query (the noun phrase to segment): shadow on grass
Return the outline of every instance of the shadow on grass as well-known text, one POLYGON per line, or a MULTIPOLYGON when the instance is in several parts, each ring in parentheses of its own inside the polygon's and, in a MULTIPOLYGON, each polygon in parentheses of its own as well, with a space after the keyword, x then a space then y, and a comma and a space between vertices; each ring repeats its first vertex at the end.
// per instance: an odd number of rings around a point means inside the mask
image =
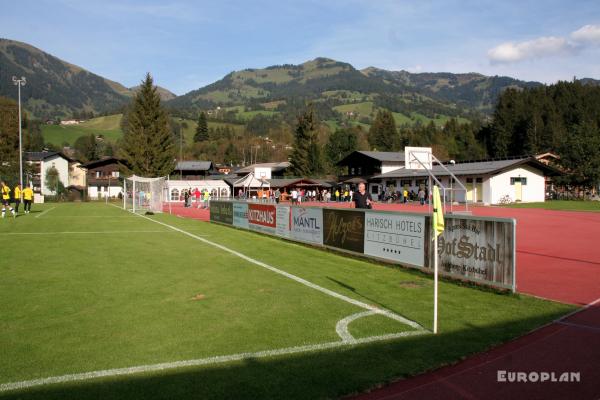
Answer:
POLYGON ((238 362, 207 367, 193 367, 150 374, 97 379, 72 383, 37 387, 19 392, 1 393, 0 397, 11 399, 242 399, 303 399, 334 398, 367 390, 381 384, 456 362, 471 354, 479 352, 523 334, 534 328, 559 317, 565 310, 525 319, 515 320, 482 328, 476 326, 444 334, 442 323, 440 335, 425 335, 332 350, 269 358, 248 359, 238 362))
POLYGON ((350 291, 367 301, 370 305, 377 306, 390 311, 405 318, 410 319, 408 316, 404 315, 401 311, 397 310, 393 307, 367 296, 358 291, 353 287, 343 282, 333 278, 326 276, 326 278, 335 283, 341 287, 350 291))

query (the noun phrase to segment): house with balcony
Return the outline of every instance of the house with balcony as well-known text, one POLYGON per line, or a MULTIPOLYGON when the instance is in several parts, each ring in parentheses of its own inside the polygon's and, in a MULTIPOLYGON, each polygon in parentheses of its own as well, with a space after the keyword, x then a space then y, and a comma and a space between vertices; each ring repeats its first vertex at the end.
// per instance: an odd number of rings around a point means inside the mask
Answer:
POLYGON ((81 166, 87 170, 86 176, 88 197, 91 199, 98 199, 107 197, 115 198, 122 195, 123 185, 120 172, 124 161, 114 157, 106 157, 104 158, 86 163, 81 166))

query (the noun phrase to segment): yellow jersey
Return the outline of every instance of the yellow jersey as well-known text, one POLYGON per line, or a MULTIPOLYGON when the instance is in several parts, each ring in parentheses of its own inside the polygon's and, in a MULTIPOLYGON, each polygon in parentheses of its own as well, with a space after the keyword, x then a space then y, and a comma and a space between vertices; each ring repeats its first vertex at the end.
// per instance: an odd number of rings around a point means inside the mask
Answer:
POLYGON ((2 196, 3 200, 9 200, 10 198, 10 193, 11 191, 9 187, 5 185, 3 185, 1 190, 2 192, 2 196))
POLYGON ((33 191, 30 187, 26 187, 22 192, 24 201, 25 200, 33 200, 33 191))
POLYGON ((22 195, 22 191, 19 186, 16 186, 14 189, 14 199, 17 200, 21 200, 22 195))

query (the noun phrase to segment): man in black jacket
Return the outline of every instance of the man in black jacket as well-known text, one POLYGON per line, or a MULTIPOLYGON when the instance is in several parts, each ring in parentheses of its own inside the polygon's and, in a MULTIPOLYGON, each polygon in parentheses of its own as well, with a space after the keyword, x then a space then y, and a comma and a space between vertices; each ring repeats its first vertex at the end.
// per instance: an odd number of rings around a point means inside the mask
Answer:
POLYGON ((370 194, 366 192, 366 188, 365 183, 361 182, 358 186, 358 191, 353 194, 354 207, 364 209, 372 209, 372 199, 370 194))

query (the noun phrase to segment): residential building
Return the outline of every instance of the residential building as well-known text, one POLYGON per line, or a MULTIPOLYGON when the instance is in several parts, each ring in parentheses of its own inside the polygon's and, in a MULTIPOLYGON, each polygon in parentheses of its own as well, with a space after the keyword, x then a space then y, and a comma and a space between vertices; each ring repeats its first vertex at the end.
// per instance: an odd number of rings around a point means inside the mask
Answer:
POLYGON ((57 170, 59 179, 66 189, 70 184, 70 164, 75 161, 60 152, 50 151, 44 151, 40 152, 24 152, 24 161, 27 163, 29 172, 26 181, 25 185, 31 185, 35 193, 43 195, 54 195, 55 193, 46 186, 46 177, 49 170, 53 167, 57 170))
POLYGON ((103 198, 107 196, 112 197, 118 197, 122 192, 122 183, 120 171, 123 161, 113 157, 106 157, 99 160, 92 161, 82 165, 81 167, 88 169, 86 178, 87 182, 88 196, 91 199, 96 199, 103 198))
POLYGON ((205 179, 209 175, 213 165, 211 161, 182 161, 178 162, 172 175, 174 177, 178 177, 183 180, 198 180, 205 179))
POLYGON ((77 160, 73 160, 69 165, 69 185, 77 188, 78 189, 84 189, 86 186, 86 179, 87 171, 85 167, 83 167, 81 162, 77 160))
POLYGON ((253 164, 239 169, 234 173, 239 176, 244 176, 253 173, 256 178, 260 179, 283 178, 286 172, 292 164, 286 161, 287 162, 279 162, 263 163, 253 164))
MULTIPOLYGON (((432 172, 448 190, 445 194, 447 201, 492 204, 497 204, 509 200, 513 202, 543 202, 546 197, 546 177, 559 175, 560 171, 539 161, 534 157, 518 157, 520 158, 467 162, 445 163, 445 169, 438 165, 433 165, 432 172), (467 188, 465 192, 451 177, 446 169, 454 174, 459 181, 467 188)), ((380 194, 388 187, 393 191, 400 191, 404 189, 417 193, 421 187, 426 187, 428 182, 428 172, 424 170, 411 170, 403 168, 384 173, 375 175, 369 178, 369 183, 372 195, 376 196, 380 194)))
MULTIPOLYGON (((355 185, 361 182, 367 182, 372 176, 393 171, 404 167, 405 159, 404 153, 400 152, 355 151, 354 151, 338 162, 336 166, 345 167, 344 173, 337 178, 342 185, 355 185)), ((367 190, 374 195, 378 195, 379 187, 378 183, 369 183, 367 190)))

